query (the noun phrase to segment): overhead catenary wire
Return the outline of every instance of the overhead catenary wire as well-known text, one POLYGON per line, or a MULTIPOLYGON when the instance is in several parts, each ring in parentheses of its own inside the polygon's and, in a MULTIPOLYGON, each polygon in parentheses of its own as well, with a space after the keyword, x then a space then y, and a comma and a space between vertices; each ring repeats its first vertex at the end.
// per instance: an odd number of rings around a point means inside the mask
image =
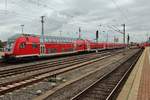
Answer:
MULTIPOLYGON (((49 6, 46 4, 41 3, 40 0, 35 1, 33 0, 29 0, 26 2, 31 3, 35 5, 39 5, 37 6, 42 7, 52 10, 53 10, 57 12, 58 12, 56 9, 50 6, 49 6)), ((24 2, 25 2, 25 1, 24 0, 24 2)))
POLYGON ((102 25, 101 23, 102 28, 103 27, 109 28, 107 29, 108 31, 108 29, 119 33, 123 33, 122 32, 119 28, 114 25, 104 24, 102 25))
POLYGON ((124 12, 120 7, 116 1, 115 0, 111 0, 116 7, 116 10, 117 8, 123 18, 127 21, 128 21, 128 18, 124 12))
POLYGON ((113 27, 108 25, 108 29, 109 27, 110 29, 119 33, 123 34, 122 30, 121 32, 120 29, 116 29, 113 27))
MULTIPOLYGON (((51 10, 56 13, 60 15, 60 12, 53 7, 49 6, 50 5, 44 4, 40 1, 42 0, 19 0, 20 2, 24 2, 32 4, 37 5, 40 7, 43 7, 51 10)), ((27 20, 33 20, 33 18, 40 18, 36 16, 26 15, 24 15, 15 11, 13 11, 13 12, 16 16, 21 17, 27 18, 27 20)), ((10 3, 16 4, 16 1, 10 0, 9 4, 10 3)), ((69 16, 68 15, 66 16, 71 18, 71 19, 75 17, 69 16)), ((7 10, 7 15, 9 13, 11 13, 11 11, 8 12, 7 10)), ((28 4, 26 6, 28 9, 28 4)), ((22 7, 21 5, 17 5, 17 6, 21 6, 22 7)), ((33 9, 29 10, 32 11, 32 10, 33 9)), ((6 9, 8 10, 10 9, 6 9)), ((39 16, 41 16, 40 14, 39 16)), ((64 14, 63 16, 65 16, 64 14)))
POLYGON ((113 27, 120 31, 120 29, 114 25, 111 26, 113 27))

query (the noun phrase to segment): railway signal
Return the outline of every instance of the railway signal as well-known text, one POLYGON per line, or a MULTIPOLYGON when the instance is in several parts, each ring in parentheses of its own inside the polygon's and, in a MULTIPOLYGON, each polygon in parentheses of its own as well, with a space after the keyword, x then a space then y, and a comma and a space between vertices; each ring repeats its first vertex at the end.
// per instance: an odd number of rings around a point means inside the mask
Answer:
POLYGON ((129 46, 130 38, 129 34, 128 33, 127 39, 127 43, 129 46))
POLYGON ((96 41, 98 42, 99 35, 99 31, 97 29, 96 34, 96 41))

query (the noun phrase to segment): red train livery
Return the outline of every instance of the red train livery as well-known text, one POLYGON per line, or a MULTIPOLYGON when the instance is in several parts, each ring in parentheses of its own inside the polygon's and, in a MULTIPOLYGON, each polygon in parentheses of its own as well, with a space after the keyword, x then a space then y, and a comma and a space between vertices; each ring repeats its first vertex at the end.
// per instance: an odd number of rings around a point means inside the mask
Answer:
POLYGON ((140 49, 141 48, 150 47, 150 42, 146 42, 139 44, 140 49))
POLYGON ((19 35, 15 35, 8 39, 7 44, 5 48, 3 58, 10 58, 27 57, 36 57, 45 56, 60 55, 64 54, 75 53, 83 51, 89 51, 101 49, 105 49, 120 48, 124 47, 124 44, 114 43, 103 43, 105 42, 98 43, 87 40, 71 38, 60 37, 52 36, 44 36, 44 42, 42 42, 41 43, 42 39, 40 36, 25 34, 21 34, 19 35))

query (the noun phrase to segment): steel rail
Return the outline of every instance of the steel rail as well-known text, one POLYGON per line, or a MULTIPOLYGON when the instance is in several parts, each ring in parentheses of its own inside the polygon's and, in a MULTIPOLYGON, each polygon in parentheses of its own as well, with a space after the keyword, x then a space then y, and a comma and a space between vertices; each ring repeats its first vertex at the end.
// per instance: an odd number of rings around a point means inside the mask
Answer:
MULTIPOLYGON (((114 72, 118 69, 120 68, 120 66, 111 71, 105 74, 99 79, 86 88, 82 91, 70 99, 71 100, 79 100, 79 98, 83 96, 83 95, 88 93, 86 93, 89 89, 93 89, 91 88, 95 87, 95 85, 99 83, 104 79, 108 77, 114 72)), ((129 73, 135 64, 138 59, 140 55, 141 54, 135 53, 137 54, 138 54, 138 55, 134 61, 126 72, 118 83, 111 92, 106 98, 106 100, 111 100, 112 99, 112 95, 113 97, 117 89, 120 85, 124 79, 124 78, 128 76, 125 75, 129 74, 129 73)), ((128 59, 123 63, 123 64, 127 62, 128 61, 130 61, 128 60, 135 56, 136 55, 134 55, 128 59)))

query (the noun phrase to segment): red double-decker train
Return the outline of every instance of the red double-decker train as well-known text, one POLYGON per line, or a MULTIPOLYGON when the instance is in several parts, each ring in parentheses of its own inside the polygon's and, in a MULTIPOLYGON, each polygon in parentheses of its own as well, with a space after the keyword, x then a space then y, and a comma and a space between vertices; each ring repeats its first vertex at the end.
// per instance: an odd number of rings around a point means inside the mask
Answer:
POLYGON ((44 36, 44 41, 42 41, 42 37, 40 36, 33 35, 29 34, 21 34, 13 36, 12 37, 8 39, 7 44, 4 50, 3 56, 2 57, 7 59, 8 58, 14 58, 31 57, 40 57, 51 56, 67 54, 76 53, 86 51, 94 51, 102 49, 106 49, 121 48, 125 46, 124 44, 115 43, 111 43, 99 42, 100 43, 90 41, 88 40, 81 39, 69 38, 64 37, 48 36, 44 36))
POLYGON ((139 46, 141 48, 150 47, 150 42, 143 42, 145 43, 140 43, 139 46))

